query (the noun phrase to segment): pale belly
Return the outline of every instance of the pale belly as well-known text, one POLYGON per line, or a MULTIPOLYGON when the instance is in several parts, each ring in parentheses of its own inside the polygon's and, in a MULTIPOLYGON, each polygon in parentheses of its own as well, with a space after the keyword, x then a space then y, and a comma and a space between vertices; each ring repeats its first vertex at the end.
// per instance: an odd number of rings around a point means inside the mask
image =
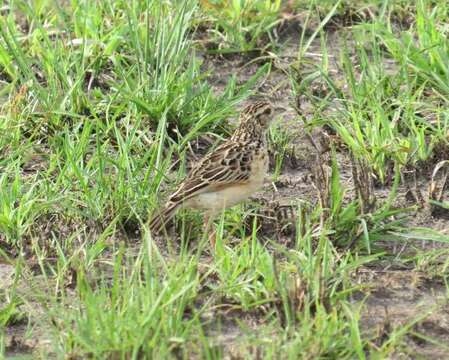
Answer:
POLYGON ((188 200, 185 205, 189 207, 207 211, 211 213, 216 213, 220 212, 224 209, 235 205, 246 199, 262 187, 262 183, 254 183, 256 182, 248 184, 228 187, 218 191, 202 193, 188 200))
POLYGON ((228 186, 218 190, 199 194, 186 201, 184 205, 193 208, 209 212, 211 214, 220 212, 224 209, 235 205, 246 199, 262 187, 268 168, 268 162, 266 158, 261 161, 256 161, 253 163, 251 181, 244 184, 237 184, 228 186))

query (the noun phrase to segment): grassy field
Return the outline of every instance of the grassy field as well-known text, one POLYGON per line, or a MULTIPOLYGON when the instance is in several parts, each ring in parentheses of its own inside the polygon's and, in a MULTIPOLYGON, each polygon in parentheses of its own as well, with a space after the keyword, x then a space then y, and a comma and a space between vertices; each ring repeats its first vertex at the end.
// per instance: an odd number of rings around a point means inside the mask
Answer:
POLYGON ((21 359, 384 359, 445 359, 449 350, 449 52, 449 4, 442 0, 364 0, 360 1, 264 0, 136 0, 0 1, 0 358, 21 359), (245 203, 228 210, 214 221, 218 236, 214 252, 201 229, 201 214, 180 210, 166 236, 152 236, 148 228, 149 219, 197 159, 232 133, 240 110, 249 102, 266 97, 285 110, 269 130, 270 176, 262 190, 245 203))

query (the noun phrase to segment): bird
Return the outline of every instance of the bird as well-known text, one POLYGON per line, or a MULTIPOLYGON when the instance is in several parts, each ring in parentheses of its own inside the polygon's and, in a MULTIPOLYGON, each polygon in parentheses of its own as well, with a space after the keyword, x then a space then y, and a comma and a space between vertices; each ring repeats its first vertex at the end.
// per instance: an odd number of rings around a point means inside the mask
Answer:
MULTIPOLYGON (((156 234, 163 230, 165 225, 175 214, 178 208, 183 207, 191 208, 202 211, 204 215, 204 230, 207 234, 214 217, 224 210, 241 202, 260 189, 268 172, 269 163, 266 133, 273 118, 274 108, 271 102, 263 100, 251 103, 240 113, 238 126, 230 138, 204 156, 191 170, 180 184, 175 192, 169 197, 163 210, 155 215, 150 222, 150 230, 152 234, 156 234)), ((209 237, 211 247, 215 250, 215 231, 209 237)))

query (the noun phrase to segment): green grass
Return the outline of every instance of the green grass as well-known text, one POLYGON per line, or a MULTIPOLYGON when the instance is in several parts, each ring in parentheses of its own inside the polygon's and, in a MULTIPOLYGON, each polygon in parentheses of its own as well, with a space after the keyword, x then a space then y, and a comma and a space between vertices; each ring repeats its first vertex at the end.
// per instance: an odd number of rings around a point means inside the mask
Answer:
MULTIPOLYGON (((398 62, 391 62, 390 53, 386 53, 382 47, 384 43, 379 41, 387 33, 381 29, 388 28, 389 19, 382 17, 376 23, 357 25, 352 34, 354 39, 349 43, 343 40, 337 66, 342 70, 346 82, 336 81, 330 75, 328 65, 329 60, 324 56, 322 64, 313 70, 310 75, 296 81, 297 92, 305 91, 317 109, 310 125, 329 125, 335 130, 342 141, 356 157, 364 159, 373 169, 380 182, 384 183, 387 177, 391 179, 393 164, 415 167, 431 157, 436 146, 447 147, 447 133, 448 125, 445 104, 438 99, 442 92, 438 80, 440 69, 437 64, 421 58, 421 64, 428 63, 428 78, 424 69, 419 69, 409 63, 409 46, 398 41, 394 43, 392 32, 386 40, 388 49, 396 44, 394 56, 401 56, 398 62), (319 98, 306 89, 320 76, 328 92, 325 97, 319 98), (430 89, 439 95, 429 98, 430 89), (332 107, 336 110, 329 113, 322 110, 332 107)), ((422 16, 418 10, 417 19, 422 16)))
POLYGON ((4 357, 17 350, 9 342, 11 331, 25 331, 17 346, 27 337, 41 339, 32 354, 38 358, 148 359, 153 358, 224 358, 232 348, 240 358, 334 358, 345 359, 384 358, 405 350, 411 335, 440 348, 439 340, 430 339, 416 328, 429 314, 421 314, 376 336, 366 330, 364 297, 369 283, 359 283, 359 271, 367 268, 378 269, 386 263, 405 265, 430 280, 447 283, 447 249, 418 250, 414 240, 448 243, 448 234, 429 227, 408 229, 409 214, 416 214, 420 204, 404 204, 401 172, 407 169, 419 170, 423 163, 433 169, 448 141, 447 41, 444 36, 447 4, 419 1, 414 8, 401 1, 364 1, 360 6, 350 2, 274 1, 68 1, 0 2, 0 267, 14 274, 0 283, 0 354, 4 357), (296 156, 296 144, 315 130, 328 129, 333 140, 327 153, 316 154, 312 146, 301 155, 306 165, 289 173, 296 186, 311 174, 312 193, 290 200, 296 231, 287 244, 259 229, 264 216, 248 217, 263 205, 251 201, 226 211, 215 223, 219 239, 214 253, 200 230, 198 214, 187 210, 178 213, 174 238, 153 239, 147 225, 151 214, 186 173, 196 144, 206 137, 216 144, 231 133, 241 106, 270 87, 273 75, 279 89, 287 82, 292 87, 272 101, 291 105, 295 96, 306 99, 309 109, 288 120, 305 122, 304 130, 286 127, 281 117, 268 133, 275 181, 284 179, 286 156, 296 156), (278 36, 278 26, 286 15, 301 15, 303 28, 290 40, 296 56, 284 56, 285 46, 278 36), (357 25, 342 28, 337 52, 330 42, 329 23, 352 12, 362 14, 371 5, 374 16, 360 17, 357 25), (237 58, 246 63, 244 77, 240 72, 214 83, 207 63, 220 64, 237 58), (407 9, 417 21, 407 29, 397 27, 398 16, 407 9), (389 247, 405 244, 412 243, 402 255, 389 252, 389 247), (383 197, 377 194, 383 183, 383 197))
POLYGON ((447 55, 449 51, 448 42, 445 34, 444 23, 447 19, 447 5, 443 2, 432 7, 429 1, 421 0, 417 2, 416 13, 416 22, 410 30, 406 31, 402 31, 398 34, 394 34, 390 26, 377 31, 377 35, 387 47, 388 51, 399 64, 405 69, 407 69, 410 75, 417 78, 419 84, 426 85, 436 96, 440 97, 447 102, 448 98, 448 92, 447 81, 449 74, 449 64, 447 60, 447 55), (413 41, 416 35, 417 42, 413 41))
POLYGON ((274 36, 273 31, 280 20, 281 0, 270 1, 260 0, 234 0, 230 1, 218 0, 209 1, 204 0, 200 2, 204 17, 203 22, 209 25, 208 33, 209 37, 207 41, 211 43, 211 52, 216 53, 229 53, 258 51, 262 53, 273 45, 274 36))

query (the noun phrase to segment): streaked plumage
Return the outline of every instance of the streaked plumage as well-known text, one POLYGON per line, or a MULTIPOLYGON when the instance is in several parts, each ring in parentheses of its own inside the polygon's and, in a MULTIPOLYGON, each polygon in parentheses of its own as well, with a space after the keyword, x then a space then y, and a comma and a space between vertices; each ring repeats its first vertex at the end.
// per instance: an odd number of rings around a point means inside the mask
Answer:
POLYGON ((205 215, 205 223, 209 224, 209 219, 224 209, 235 205, 262 187, 264 179, 268 170, 268 153, 265 133, 272 118, 273 108, 269 102, 260 101, 247 106, 240 115, 240 125, 235 131, 231 138, 206 155, 191 171, 179 186, 176 192, 171 195, 162 213, 155 216, 151 222, 150 228, 153 233, 159 232, 180 206, 184 206, 204 211, 205 215))

